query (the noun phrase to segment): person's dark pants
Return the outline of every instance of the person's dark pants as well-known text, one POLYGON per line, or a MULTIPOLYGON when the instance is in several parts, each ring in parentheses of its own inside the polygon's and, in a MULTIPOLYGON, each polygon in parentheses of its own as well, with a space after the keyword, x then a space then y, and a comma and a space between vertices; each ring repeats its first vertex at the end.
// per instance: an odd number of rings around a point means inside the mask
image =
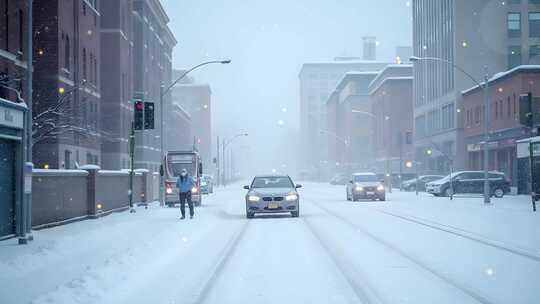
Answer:
POLYGON ((180 206, 182 217, 185 217, 185 204, 187 200, 190 212, 190 216, 193 216, 194 214, 194 208, 193 203, 191 199, 191 192, 180 192, 179 196, 180 200, 180 206))

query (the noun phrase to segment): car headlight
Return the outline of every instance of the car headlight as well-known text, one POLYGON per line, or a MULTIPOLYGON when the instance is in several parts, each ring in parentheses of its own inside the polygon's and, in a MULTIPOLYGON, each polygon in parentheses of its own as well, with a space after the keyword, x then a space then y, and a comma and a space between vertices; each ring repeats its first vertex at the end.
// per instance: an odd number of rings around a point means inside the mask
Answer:
POLYGON ((364 190, 362 186, 356 186, 355 189, 355 191, 359 191, 359 192, 364 190))
POLYGON ((197 193, 198 192, 198 188, 197 187, 193 187, 191 190, 192 193, 197 193))
POLYGON ((166 188, 166 193, 168 194, 172 194, 173 193, 173 189, 169 187, 166 188))
POLYGON ((252 202, 256 202, 260 201, 260 197, 258 196, 253 195, 249 195, 248 197, 248 201, 252 202))
POLYGON ((298 195, 294 194, 290 194, 288 195, 287 195, 285 199, 287 200, 285 201, 294 201, 298 199, 298 195))
POLYGON ((378 191, 384 191, 384 189, 385 189, 383 185, 379 185, 377 188, 378 191))

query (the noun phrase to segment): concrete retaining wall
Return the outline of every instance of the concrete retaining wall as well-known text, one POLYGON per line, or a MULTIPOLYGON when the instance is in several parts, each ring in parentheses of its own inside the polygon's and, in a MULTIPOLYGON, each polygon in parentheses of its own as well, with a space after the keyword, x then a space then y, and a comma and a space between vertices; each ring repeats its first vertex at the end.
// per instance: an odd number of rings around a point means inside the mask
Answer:
MULTIPOLYGON (((129 208, 129 171, 109 171, 90 166, 81 170, 34 170, 32 184, 33 191, 32 198, 32 226, 37 229, 87 218, 94 218, 115 211, 120 211, 129 208)), ((157 193, 155 189, 158 185, 159 177, 145 170, 136 170, 134 174, 133 193, 133 200, 134 204, 142 202, 151 202, 157 199, 157 193)))

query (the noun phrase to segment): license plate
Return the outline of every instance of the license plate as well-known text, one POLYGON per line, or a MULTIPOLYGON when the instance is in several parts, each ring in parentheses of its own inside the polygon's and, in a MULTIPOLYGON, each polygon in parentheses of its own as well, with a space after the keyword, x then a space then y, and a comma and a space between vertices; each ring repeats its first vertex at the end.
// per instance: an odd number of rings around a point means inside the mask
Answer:
POLYGON ((276 203, 272 203, 268 204, 268 209, 276 209, 280 206, 276 203))
POLYGON ((376 193, 372 192, 367 192, 367 195, 373 195, 376 193))

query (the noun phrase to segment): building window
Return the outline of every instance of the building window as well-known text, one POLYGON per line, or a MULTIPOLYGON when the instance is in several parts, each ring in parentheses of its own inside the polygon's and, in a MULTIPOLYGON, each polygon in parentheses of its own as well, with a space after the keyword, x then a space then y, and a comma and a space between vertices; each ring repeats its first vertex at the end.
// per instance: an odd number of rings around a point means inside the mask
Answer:
POLYGON ((19 42, 18 50, 21 54, 23 52, 23 48, 24 30, 24 14, 22 10, 19 10, 19 21, 18 28, 19 26, 19 31, 18 44, 19 42))
POLYGON ((521 35, 521 14, 519 13, 515 13, 511 12, 513 13, 508 13, 507 18, 507 26, 508 36, 511 37, 520 37, 521 35))
POLYGON ((476 106, 475 108, 474 115, 474 121, 475 125, 479 125, 481 121, 481 108, 480 106, 476 106))
POLYGON ((70 40, 68 35, 66 35, 65 40, 64 60, 64 63, 65 69, 69 71, 70 69, 70 40))
POLYGON ((536 60, 540 59, 540 45, 531 45, 529 51, 531 61, 532 60, 536 59, 536 60))
POLYGON ((443 130, 450 129, 454 128, 454 122, 455 116, 454 111, 455 113, 455 107, 453 103, 443 106, 442 111, 442 128, 443 130))
POLYGON ((84 0, 82 0, 82 7, 83 15, 86 16, 86 1, 84 0))
POLYGON ((540 4, 540 0, 529 0, 529 3, 532 4, 540 4))
POLYGON ((508 96, 507 101, 507 118, 510 118, 511 116, 511 103, 510 96, 508 96))
POLYGON ((521 46, 510 46, 508 50, 508 65, 509 69, 511 69, 517 66, 521 65, 521 46))
POLYGON ((529 14, 529 37, 540 37, 540 12, 532 12, 530 13, 529 14))
POLYGON ((4 30, 5 36, 5 46, 4 46, 6 51, 9 51, 9 32, 10 34, 9 25, 9 1, 11 0, 5 0, 4 3, 4 14, 3 12, 5 22, 4 26, 5 28, 5 32, 4 30))
POLYGON ((425 124, 426 120, 424 115, 422 115, 415 118, 415 134, 416 138, 420 138, 425 137, 425 131, 426 127, 425 124))
POLYGON ((98 71, 98 65, 97 60, 98 59, 94 58, 94 83, 96 86, 97 88, 99 78, 97 77, 99 76, 98 71))
POLYGON ((67 169, 71 169, 71 151, 67 150, 65 150, 64 153, 64 168, 67 169))
POLYGON ((87 49, 83 48, 82 53, 82 60, 83 68, 82 66, 83 75, 83 79, 87 79, 87 55, 86 50, 87 49))

